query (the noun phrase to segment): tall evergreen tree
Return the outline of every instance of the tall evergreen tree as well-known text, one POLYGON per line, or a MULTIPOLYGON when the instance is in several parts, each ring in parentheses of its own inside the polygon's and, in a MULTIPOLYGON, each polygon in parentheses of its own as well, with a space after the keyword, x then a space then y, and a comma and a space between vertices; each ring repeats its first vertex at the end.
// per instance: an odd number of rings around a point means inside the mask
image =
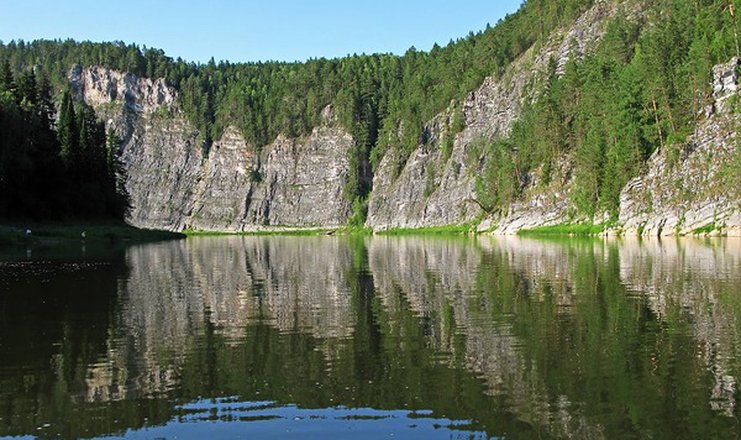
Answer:
POLYGON ((54 116, 56 112, 52 95, 53 95, 52 86, 47 74, 42 73, 39 78, 37 85, 37 106, 39 118, 44 126, 52 128, 54 124, 54 116))
POLYGON ((57 125, 57 133, 60 145, 62 158, 68 167, 72 164, 72 162, 78 155, 79 136, 77 130, 77 120, 71 94, 69 90, 65 90, 61 103, 57 125))
POLYGON ((0 92, 8 92, 14 95, 16 87, 13 74, 8 60, 5 57, 0 65, 0 92))
POLYGON ((17 100, 19 103, 24 102, 30 107, 35 106, 37 101, 37 86, 36 77, 33 69, 30 69, 20 74, 17 81, 17 100))

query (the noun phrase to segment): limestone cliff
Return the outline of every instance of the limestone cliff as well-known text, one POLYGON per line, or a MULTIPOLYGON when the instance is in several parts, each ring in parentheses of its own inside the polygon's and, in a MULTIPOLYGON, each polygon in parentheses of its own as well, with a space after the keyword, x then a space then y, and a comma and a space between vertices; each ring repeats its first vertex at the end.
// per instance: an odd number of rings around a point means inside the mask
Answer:
MULTIPOLYGON (((128 221, 135 226, 176 230, 250 231, 265 228, 341 227, 346 224, 352 211, 342 192, 351 174, 349 157, 356 141, 335 119, 329 106, 323 114, 323 122, 304 138, 278 137, 268 145, 250 145, 237 128, 229 127, 208 147, 181 111, 178 93, 161 79, 152 80, 95 66, 74 68, 69 76, 76 95, 91 105, 123 139, 122 153, 132 205, 128 221)), ((479 229, 507 235, 526 228, 576 221, 572 216, 573 157, 560 157, 551 171, 548 185, 544 184, 538 167, 525 176, 522 195, 501 214, 487 217, 475 200, 475 182, 487 160, 480 143, 507 137, 525 105, 534 102, 551 61, 555 62, 557 75, 562 75, 567 62, 583 58, 600 42, 611 19, 618 16, 637 22, 644 17, 634 3, 599 0, 569 27, 555 31, 544 44, 533 46, 498 75, 486 78, 479 88, 426 123, 421 143, 406 159, 392 146, 381 160, 373 178, 366 225, 376 231, 390 228, 476 224, 479 229), (461 122, 454 133, 455 118, 461 122)), ((705 231, 741 236, 741 215, 738 191, 730 191, 738 181, 731 166, 739 160, 736 146, 738 60, 714 68, 715 104, 701 115, 699 125, 675 159, 666 148, 653 154, 644 173, 624 187, 616 230, 630 234, 664 235, 705 231)))
POLYGON ((628 183, 621 194, 620 223, 625 233, 632 235, 661 235, 690 234, 703 228, 714 234, 741 235, 741 202, 738 191, 739 176, 733 176, 731 166, 738 156, 736 132, 740 114, 735 109, 738 87, 737 70, 741 62, 737 57, 728 63, 714 67, 714 104, 705 110, 701 121, 693 134, 681 148, 677 159, 672 159, 669 149, 657 150, 649 160, 646 174, 628 183))
POLYGON ((446 158, 441 147, 444 137, 450 129, 453 109, 439 115, 426 126, 428 141, 420 145, 410 156, 398 177, 394 177, 396 158, 392 152, 384 158, 374 179, 369 209, 368 225, 373 228, 439 226, 472 222, 483 214, 479 206, 472 202, 476 175, 482 171, 484 159, 475 149, 477 141, 507 137, 524 104, 535 99, 537 90, 531 86, 546 73, 550 60, 555 60, 559 74, 569 60, 581 57, 603 37, 608 19, 618 13, 630 14, 612 2, 600 1, 575 22, 573 28, 556 31, 542 47, 533 47, 512 63, 500 77, 488 77, 478 89, 470 94, 462 104, 462 110, 465 128, 455 138, 450 158, 446 158))
POLYGON ((348 151, 354 142, 351 136, 332 122, 331 111, 325 112, 324 124, 302 139, 291 139, 281 136, 271 144, 258 149, 246 143, 237 129, 230 127, 206 150, 198 133, 186 119, 179 108, 177 92, 160 80, 151 80, 98 67, 83 68, 77 67, 71 71, 70 78, 75 94, 95 108, 123 139, 122 154, 127 176, 126 186, 131 197, 132 208, 128 221, 135 226, 176 230, 190 229, 232 231, 243 231, 275 226, 309 227, 319 226, 336 227, 346 224, 350 209, 342 194, 348 173, 348 151))

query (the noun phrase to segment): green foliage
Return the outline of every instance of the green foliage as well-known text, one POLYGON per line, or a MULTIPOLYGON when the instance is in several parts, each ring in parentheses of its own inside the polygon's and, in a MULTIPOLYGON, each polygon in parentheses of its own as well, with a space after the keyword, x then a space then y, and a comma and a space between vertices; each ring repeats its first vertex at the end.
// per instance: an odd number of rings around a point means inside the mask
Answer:
MULTIPOLYGON (((593 0, 529 0, 516 12, 488 29, 423 53, 411 47, 402 57, 385 54, 351 56, 337 59, 313 59, 303 63, 268 62, 235 64, 227 62, 197 64, 167 57, 162 51, 133 45, 66 41, 15 41, 0 45, 0 96, 5 107, 15 105, 27 113, 35 101, 36 113, 50 115, 39 106, 41 84, 39 71, 50 78, 45 89, 65 90, 69 69, 77 65, 99 65, 153 78, 163 78, 180 92, 181 107, 199 133, 206 151, 230 124, 236 126, 256 151, 273 141, 279 133, 300 137, 322 123, 340 125, 352 134, 356 142, 349 154, 350 171, 343 195, 351 204, 369 197, 374 173, 383 157, 387 157, 397 176, 403 169, 411 151, 430 140, 428 121, 453 105, 451 118, 439 145, 444 163, 451 156, 455 135, 465 127, 461 102, 489 75, 497 75, 529 48, 544 44, 553 30, 567 25, 593 4, 593 0), (324 120, 324 109, 331 105, 331 118, 324 120)), ((556 162, 564 155, 574 159, 574 207, 587 217, 606 210, 615 216, 622 187, 641 170, 649 156, 658 149, 682 148, 681 141, 693 128, 701 108, 713 98, 709 83, 711 67, 736 53, 735 23, 727 12, 728 0, 635 0, 644 11, 645 23, 618 18, 609 23, 600 46, 583 59, 573 60, 559 70, 555 59, 550 61, 546 75, 535 85, 539 99, 525 107, 511 134, 507 147, 475 146, 469 150, 469 169, 483 171, 476 184, 477 197, 486 211, 497 211, 518 195, 521 180, 537 168, 544 186, 552 180, 556 162), (488 158, 485 164, 478 163, 484 154, 488 158)), ((57 133, 62 156, 70 160, 83 152, 80 137, 97 136, 91 123, 80 124, 70 96, 62 96, 57 133)))
MULTIPOLYGON (((182 107, 188 118, 199 131, 205 150, 230 124, 240 128, 245 138, 257 149, 268 144, 280 133, 293 137, 305 134, 322 122, 322 110, 332 103, 337 121, 355 137, 357 144, 350 157, 352 168, 345 195, 349 202, 366 196, 370 190, 373 168, 389 148, 398 150, 396 168, 400 170, 410 152, 427 138, 424 123, 449 106, 452 99, 461 100, 487 76, 501 71, 513 60, 538 41, 544 41, 550 31, 572 20, 592 4, 592 0, 562 0, 558 7, 541 0, 529 0, 518 12, 503 19, 495 26, 450 43, 444 48, 436 46, 428 53, 411 48, 403 57, 383 54, 354 56, 338 59, 313 59, 303 63, 274 62, 234 64, 227 62, 196 64, 170 58, 163 51, 120 42, 104 43, 41 40, 28 43, 21 40, 0 45, 0 55, 17 68, 37 66, 50 75, 58 90, 64 89, 68 72, 75 65, 99 65, 152 78, 165 78, 168 83, 179 90, 182 107)), ((458 108, 452 123, 453 135, 461 130, 463 122, 458 108)), ((68 142, 65 148, 75 146, 68 142)))
POLYGON ((581 224, 560 224, 562 225, 546 226, 529 229, 526 229, 518 231, 518 235, 597 235, 605 231, 605 225, 581 224))
POLYGON ((456 106, 451 119, 450 125, 450 129, 453 135, 457 134, 463 131, 465 127, 465 123, 463 113, 461 106, 456 106))
POLYGON ((249 174, 250 181, 255 183, 259 183, 263 181, 263 177, 259 170, 256 169, 252 169, 249 174))
POLYGON ((489 144, 487 148, 485 165, 482 173, 476 177, 475 190, 476 201, 486 213, 495 213, 507 208, 519 193, 521 185, 521 179, 516 166, 513 152, 510 145, 502 140, 489 144))
POLYGON ((645 230, 645 223, 642 223, 638 226, 637 231, 637 235, 642 237, 645 230))
POLYGON ((364 227, 367 216, 368 208, 367 199, 361 198, 356 198, 352 204, 352 213, 348 221, 348 227, 356 229, 364 227))
POLYGON ((187 236, 190 237, 228 236, 324 236, 333 234, 337 231, 331 229, 319 228, 285 228, 277 227, 269 229, 241 232, 204 231, 200 230, 186 230, 182 232, 187 236))
POLYGON ((472 225, 466 224, 461 225, 455 225, 435 227, 407 228, 393 228, 384 230, 378 232, 378 235, 396 236, 403 235, 466 235, 476 233, 475 229, 472 225))
MULTIPOLYGON (((74 104, 69 91, 64 92, 55 129, 54 118, 55 111, 49 79, 42 73, 38 80, 32 69, 13 73, 6 60, 0 66, 0 218, 13 219, 56 220, 70 218, 123 218, 128 208, 128 199, 122 184, 117 150, 119 142, 115 145, 107 144, 103 124, 98 121, 92 108, 82 103, 74 104)), ((116 140, 109 137, 109 143, 116 140)))
POLYGON ((696 228, 692 231, 692 235, 706 235, 710 233, 719 229, 720 229, 715 223, 711 223, 702 227, 696 228))
POLYGON ((524 174, 542 165, 547 184, 554 160, 563 155, 574 157, 572 201, 578 212, 591 218, 598 212, 608 211, 614 218, 618 211, 620 193, 627 182, 639 173, 650 155, 658 149, 665 149, 670 162, 677 163, 687 136, 694 128, 700 109, 711 101, 711 66, 728 60, 734 53, 735 44, 729 18, 721 13, 728 0, 697 0, 685 1, 661 0, 645 3, 646 13, 653 25, 645 27, 619 18, 611 22, 597 50, 581 61, 567 63, 562 76, 558 76, 552 62, 537 102, 524 108, 523 115, 513 128, 511 142, 519 153, 515 158, 517 168, 524 174))
POLYGON ((446 164, 452 153, 454 146, 456 135, 464 130, 465 124, 461 107, 457 104, 454 109, 447 128, 444 133, 441 144, 442 159, 441 161, 443 165, 446 164))

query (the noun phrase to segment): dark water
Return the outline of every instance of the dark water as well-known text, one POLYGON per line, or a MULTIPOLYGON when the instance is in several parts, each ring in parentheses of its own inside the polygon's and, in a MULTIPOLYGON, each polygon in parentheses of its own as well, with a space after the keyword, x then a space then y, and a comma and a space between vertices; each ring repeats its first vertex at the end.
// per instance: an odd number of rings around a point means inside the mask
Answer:
POLYGON ((543 240, 508 238, 234 238, 199 239, 116 249, 0 250, 0 437, 81 438, 111 436, 131 438, 529 438, 740 438, 739 379, 741 372, 741 241, 662 241, 543 240))

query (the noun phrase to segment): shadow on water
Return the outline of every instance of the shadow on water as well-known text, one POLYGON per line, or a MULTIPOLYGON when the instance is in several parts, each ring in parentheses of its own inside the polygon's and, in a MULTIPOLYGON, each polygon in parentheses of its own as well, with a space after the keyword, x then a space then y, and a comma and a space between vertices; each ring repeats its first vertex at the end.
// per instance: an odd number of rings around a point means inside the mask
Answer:
POLYGON ((564 438, 736 438, 739 434, 738 379, 741 372, 741 240, 684 240, 661 241, 569 239, 398 237, 204 237, 190 240, 93 251, 74 248, 54 255, 3 255, 0 265, 0 435, 73 438, 112 435, 134 438, 260 435, 285 438, 323 438, 335 434, 371 439, 392 434, 405 438, 564 438))

